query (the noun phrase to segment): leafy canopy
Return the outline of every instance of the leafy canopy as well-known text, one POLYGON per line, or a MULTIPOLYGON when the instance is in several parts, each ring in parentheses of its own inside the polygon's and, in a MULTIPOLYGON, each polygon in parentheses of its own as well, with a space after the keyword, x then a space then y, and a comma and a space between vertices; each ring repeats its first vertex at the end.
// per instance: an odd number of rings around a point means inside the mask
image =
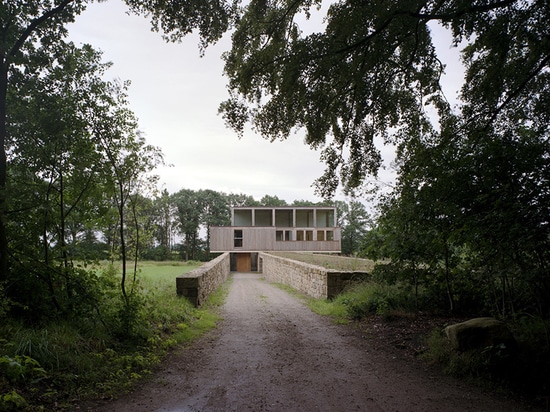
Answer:
POLYGON ((550 31, 548 21, 550 6, 547 1, 495 0, 463 1, 376 0, 332 2, 327 8, 320 0, 279 1, 253 0, 244 8, 233 35, 232 49, 225 55, 225 71, 229 79, 230 99, 221 105, 220 110, 231 127, 241 134, 248 121, 267 139, 286 139, 296 129, 305 129, 307 145, 322 150, 321 158, 327 165, 326 173, 316 181, 319 194, 331 196, 340 180, 348 190, 358 187, 367 174, 376 175, 381 163, 379 144, 386 143, 400 145, 410 137, 428 135, 436 128, 443 128, 451 110, 442 92, 441 77, 446 67, 436 53, 432 37, 446 28, 452 36, 454 46, 460 47, 465 70, 464 84, 461 92, 463 128, 471 135, 488 127, 498 127, 511 121, 546 131, 548 126, 550 31), (303 21, 315 13, 324 13, 323 23, 315 32, 305 32, 303 21), (434 117, 443 123, 432 127, 434 117))

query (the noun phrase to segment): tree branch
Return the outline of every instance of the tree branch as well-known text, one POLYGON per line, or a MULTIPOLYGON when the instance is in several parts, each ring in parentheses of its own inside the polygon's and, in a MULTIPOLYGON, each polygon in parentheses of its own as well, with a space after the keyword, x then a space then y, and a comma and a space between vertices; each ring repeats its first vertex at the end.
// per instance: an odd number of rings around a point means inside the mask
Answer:
POLYGON ((67 6, 75 0, 63 0, 58 6, 45 12, 43 15, 31 21, 21 36, 17 40, 6 56, 6 60, 8 60, 9 56, 14 57, 33 32, 36 30, 39 25, 46 21, 53 16, 57 14, 62 12, 67 6))
POLYGON ((531 80, 537 76, 550 62, 550 55, 547 55, 540 63, 519 85, 516 89, 512 91, 502 103, 496 109, 489 120, 488 124, 492 123, 503 109, 517 96, 518 96, 531 80))
POLYGON ((484 5, 474 6, 467 7, 461 10, 457 10, 453 12, 437 14, 424 13, 404 12, 400 12, 400 14, 406 14, 412 17, 418 18, 424 20, 435 20, 448 21, 457 18, 466 14, 484 12, 494 10, 508 6, 519 1, 520 0, 505 0, 497 2, 484 5))

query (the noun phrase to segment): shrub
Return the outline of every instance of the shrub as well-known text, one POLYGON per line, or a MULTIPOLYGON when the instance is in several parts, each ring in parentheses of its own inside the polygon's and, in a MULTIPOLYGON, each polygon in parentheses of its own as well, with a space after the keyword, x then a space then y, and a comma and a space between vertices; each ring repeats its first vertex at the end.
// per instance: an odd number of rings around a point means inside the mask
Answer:
POLYGON ((391 287, 376 283, 366 282, 355 286, 335 298, 335 303, 343 305, 346 309, 349 317, 353 319, 360 319, 372 314, 383 314, 387 312, 390 307, 391 295, 391 287))
POLYGON ((27 407, 27 401, 20 395, 14 390, 12 390, 6 393, 0 393, 0 410, 5 412, 18 411, 24 410, 25 407, 27 407))
POLYGON ((380 315, 386 317, 397 311, 413 312, 417 310, 416 297, 410 286, 400 283, 391 284, 368 281, 353 286, 335 298, 335 303, 345 306, 349 317, 356 320, 372 315, 380 315))
POLYGON ((28 356, 20 356, 10 357, 5 355, 0 358, 0 371, 5 378, 12 383, 20 383, 26 380, 36 381, 47 376, 46 372, 40 365, 38 361, 28 356))
POLYGON ((533 399, 546 396, 550 387, 550 348, 548 338, 548 321, 539 318, 523 317, 508 323, 514 333, 518 346, 517 351, 512 353, 498 345, 462 352, 453 350, 443 330, 434 330, 427 339, 428 350, 424 356, 429 361, 440 365, 446 373, 456 377, 474 380, 480 383, 495 385, 505 390, 512 391, 533 399))

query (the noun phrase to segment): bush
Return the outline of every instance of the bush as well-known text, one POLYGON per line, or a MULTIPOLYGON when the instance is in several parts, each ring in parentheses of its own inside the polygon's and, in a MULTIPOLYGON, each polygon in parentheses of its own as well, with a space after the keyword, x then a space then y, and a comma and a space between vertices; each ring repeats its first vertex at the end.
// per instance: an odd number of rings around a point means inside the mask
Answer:
POLYGON ((46 372, 40 365, 38 361, 28 356, 20 356, 10 357, 5 355, 0 358, 0 371, 2 374, 10 383, 15 384, 28 380, 36 381, 47 376, 46 372))
POLYGON ((27 401, 19 394, 14 389, 6 393, 0 393, 0 411, 9 412, 14 411, 20 411, 27 407, 27 401))
POLYGON ((440 365, 446 373, 459 378, 474 380, 481 384, 491 384, 505 390, 514 392, 533 399, 546 396, 550 387, 550 348, 548 338, 548 321, 537 318, 528 317, 509 322, 519 347, 514 354, 497 345, 475 350, 460 352, 453 350, 443 330, 434 330, 427 339, 428 350, 424 356, 430 362, 440 365))
POLYGON ((128 288, 128 302, 121 295, 119 270, 110 264, 89 274, 96 295, 78 308, 90 308, 76 311, 72 316, 61 317, 32 326, 20 319, 7 319, 0 328, 0 392, 0 411, 33 410, 37 406, 46 410, 66 407, 70 409, 70 402, 76 399, 94 398, 113 395, 129 389, 139 379, 149 374, 154 364, 175 344, 193 339, 214 326, 219 318, 210 308, 223 302, 225 294, 222 288, 207 299, 207 306, 199 309, 192 306, 187 300, 176 296, 173 280, 176 272, 193 269, 192 264, 174 266, 173 262, 161 267, 157 265, 144 271, 141 283, 128 288))
POLYGON ((335 298, 335 303, 343 305, 346 308, 348 316, 357 320, 373 314, 383 315, 387 315, 390 310, 399 309, 400 293, 397 286, 393 286, 370 282, 365 282, 354 286, 349 289, 335 298))

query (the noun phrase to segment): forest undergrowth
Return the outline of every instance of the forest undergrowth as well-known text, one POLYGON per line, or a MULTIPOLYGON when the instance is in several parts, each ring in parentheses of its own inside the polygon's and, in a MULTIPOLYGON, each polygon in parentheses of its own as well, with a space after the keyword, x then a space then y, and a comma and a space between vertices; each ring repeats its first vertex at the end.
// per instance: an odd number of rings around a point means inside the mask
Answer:
POLYGON ((170 349, 178 345, 187 343, 214 327, 219 318, 215 309, 223 303, 225 291, 223 287, 209 297, 207 303, 200 308, 195 308, 187 300, 175 295, 175 276, 200 266, 200 262, 170 262, 160 263, 145 262, 141 263, 129 310, 121 302, 120 291, 117 284, 120 278, 118 269, 110 265, 102 265, 98 269, 98 277, 104 280, 102 301, 95 316, 64 319, 51 319, 39 324, 29 324, 21 320, 11 320, 0 328, 0 411, 41 411, 62 410, 85 399, 109 398, 127 391, 150 374, 152 369, 164 358, 170 349))

